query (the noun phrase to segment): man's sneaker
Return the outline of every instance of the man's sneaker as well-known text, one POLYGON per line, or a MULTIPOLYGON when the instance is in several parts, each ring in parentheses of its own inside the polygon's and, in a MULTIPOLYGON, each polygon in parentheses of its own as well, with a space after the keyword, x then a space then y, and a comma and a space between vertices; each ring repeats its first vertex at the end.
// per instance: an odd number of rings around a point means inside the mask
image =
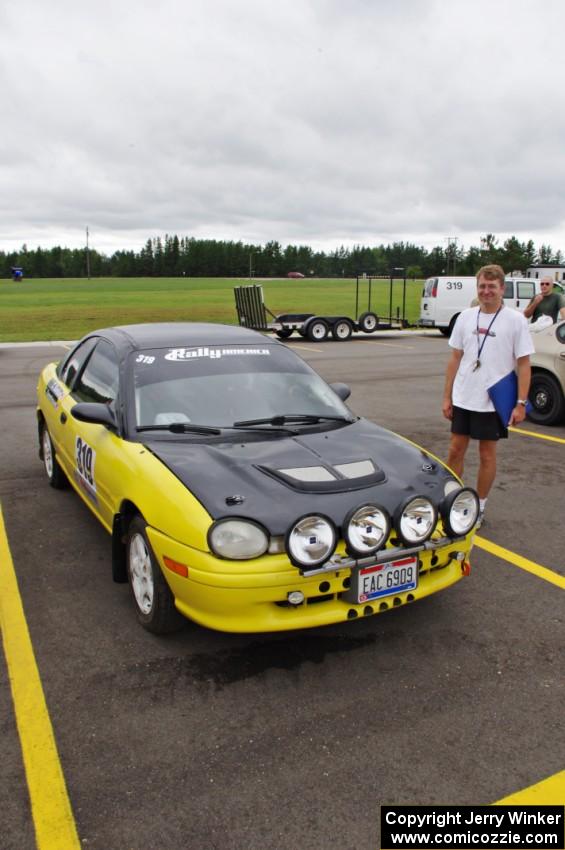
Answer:
POLYGON ((476 525, 476 530, 480 529, 484 524, 485 521, 484 516, 484 510, 483 510, 479 512, 479 514, 476 525))

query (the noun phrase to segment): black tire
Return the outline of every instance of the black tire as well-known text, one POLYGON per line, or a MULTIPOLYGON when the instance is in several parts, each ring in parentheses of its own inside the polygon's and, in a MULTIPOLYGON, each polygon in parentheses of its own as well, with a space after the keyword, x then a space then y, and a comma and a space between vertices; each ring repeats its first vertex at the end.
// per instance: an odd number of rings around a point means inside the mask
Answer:
POLYGON ((337 341, 346 341, 351 338, 353 331, 353 324, 348 318, 338 320, 334 323, 331 331, 333 338, 337 341))
POLYGON ((357 323, 360 330, 366 333, 372 333, 378 329, 379 322, 378 317, 374 312, 368 311, 360 315, 357 323))
POLYGON ((126 560, 127 572, 138 621, 147 630, 155 634, 163 634, 178 630, 185 621, 175 607, 173 595, 157 562, 146 534, 146 524, 141 516, 137 515, 131 521, 128 528, 126 543, 126 560))
POLYGON ((565 398, 559 382, 549 373, 536 372, 532 376, 529 397, 532 408, 528 414, 529 419, 537 424, 552 425, 562 420, 565 413, 565 398))
POLYGON ((450 337, 453 331, 456 322, 459 316, 459 314, 455 314, 451 319, 449 323, 449 325, 447 329, 441 329, 444 336, 449 337, 450 337))
POLYGON ((329 332, 329 328, 327 323, 324 319, 314 318, 309 321, 306 330, 306 336, 310 341, 317 342, 321 342, 327 339, 329 332))
POLYGON ((280 340, 289 338, 292 334, 294 329, 284 328, 283 329, 275 331, 275 334, 280 340))
POLYGON ((56 453, 47 427, 43 422, 41 429, 41 451, 40 456, 43 461, 44 467, 50 486, 56 489, 65 489, 68 485, 68 481, 66 476, 59 464, 56 457, 56 453))

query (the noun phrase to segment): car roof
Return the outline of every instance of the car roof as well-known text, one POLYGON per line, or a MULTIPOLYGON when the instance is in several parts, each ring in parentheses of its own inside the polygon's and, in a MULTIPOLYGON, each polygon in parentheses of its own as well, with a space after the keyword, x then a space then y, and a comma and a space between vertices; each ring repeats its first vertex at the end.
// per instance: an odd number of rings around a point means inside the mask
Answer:
POLYGON ((203 345, 238 345, 245 344, 254 345, 261 344, 280 345, 277 340, 267 338, 259 332, 233 325, 206 323, 176 322, 178 323, 151 323, 124 325, 102 329, 89 334, 102 336, 110 340, 120 349, 137 349, 170 347, 189 347, 203 345))

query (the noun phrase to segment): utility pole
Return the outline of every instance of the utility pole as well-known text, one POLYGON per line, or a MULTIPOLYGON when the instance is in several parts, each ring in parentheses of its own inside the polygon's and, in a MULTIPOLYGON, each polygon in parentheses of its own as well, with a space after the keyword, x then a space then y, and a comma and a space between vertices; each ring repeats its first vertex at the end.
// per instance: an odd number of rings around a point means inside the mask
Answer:
POLYGON ((90 281, 90 268, 89 245, 89 230, 87 225, 86 230, 86 265, 87 277, 90 281))
POLYGON ((447 243, 446 254, 446 272, 449 276, 449 262, 451 257, 452 263, 452 274, 456 275, 456 271, 457 247, 458 237, 449 236, 444 239, 447 243))

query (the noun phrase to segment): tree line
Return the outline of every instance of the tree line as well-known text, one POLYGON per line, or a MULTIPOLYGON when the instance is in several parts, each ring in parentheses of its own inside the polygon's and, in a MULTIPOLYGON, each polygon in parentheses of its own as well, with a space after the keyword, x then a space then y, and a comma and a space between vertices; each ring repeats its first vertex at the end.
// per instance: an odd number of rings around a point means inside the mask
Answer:
POLYGON ((25 244, 19 251, 9 252, 0 251, 0 277, 11 277, 13 267, 21 267, 26 278, 142 277, 284 277, 290 272, 300 272, 306 276, 329 277, 350 277, 363 273, 398 277, 421 278, 444 274, 472 275, 485 263, 499 263, 507 273, 525 270, 535 263, 562 264, 564 255, 547 244, 536 248, 532 240, 521 242, 513 236, 500 243, 495 234, 486 234, 480 241, 480 245, 466 249, 458 246, 455 240, 429 250, 411 243, 402 241, 374 247, 357 246, 350 248, 340 247, 328 252, 316 251, 305 245, 283 247, 278 241, 270 241, 263 245, 248 244, 241 242, 187 238, 172 236, 150 238, 139 252, 131 250, 119 250, 108 256, 91 248, 72 249, 60 247, 28 249, 25 244))

